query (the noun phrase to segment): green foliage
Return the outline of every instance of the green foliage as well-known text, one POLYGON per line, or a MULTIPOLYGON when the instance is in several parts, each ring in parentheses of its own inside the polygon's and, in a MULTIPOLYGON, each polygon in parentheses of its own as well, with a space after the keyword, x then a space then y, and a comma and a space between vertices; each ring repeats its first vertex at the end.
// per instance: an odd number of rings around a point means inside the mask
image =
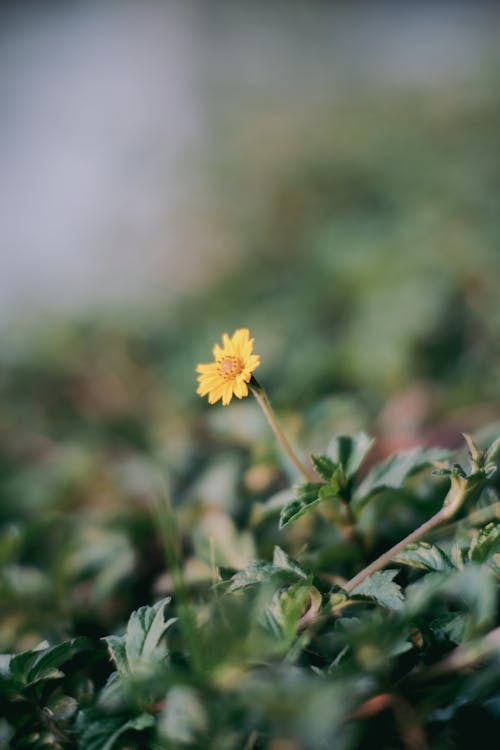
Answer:
POLYGON ((314 500, 304 501, 299 514, 333 499, 356 512, 351 516, 319 516, 305 546, 294 547, 293 538, 275 545, 271 560, 257 559, 239 569, 211 567, 206 577, 189 579, 187 558, 182 569, 172 572, 172 595, 132 611, 122 632, 104 636, 110 660, 95 640, 81 637, 3 657, 0 661, 0 704, 7 720, 5 728, 11 748, 100 750, 150 747, 155 749, 268 747, 275 740, 289 741, 306 750, 334 744, 347 750, 358 749, 361 735, 383 725, 376 705, 412 705, 421 734, 441 740, 465 704, 477 706, 493 721, 496 689, 498 588, 499 523, 490 519, 498 510, 497 457, 468 440, 470 468, 464 467, 461 455, 448 471, 442 467, 443 451, 431 450, 399 454, 374 466, 358 480, 358 473, 373 441, 361 435, 335 438, 327 452, 312 459, 322 481, 307 485, 314 500), (419 539, 395 552, 386 565, 351 585, 342 583, 378 555, 370 544, 370 522, 380 494, 389 487, 397 502, 411 509, 426 496, 422 488, 437 492, 445 480, 449 494, 439 497, 442 510, 452 505, 463 517, 445 526, 438 544, 419 539), (447 479, 432 479, 428 466, 438 460, 447 479), (342 537, 342 523, 356 525, 357 536, 342 537), (331 557, 332 538, 336 549, 350 549, 350 556, 331 557), (374 503, 351 502, 368 494, 374 503), (485 669, 482 682, 475 669, 481 664, 485 669), (335 561, 332 568, 325 568, 325 559, 335 561))

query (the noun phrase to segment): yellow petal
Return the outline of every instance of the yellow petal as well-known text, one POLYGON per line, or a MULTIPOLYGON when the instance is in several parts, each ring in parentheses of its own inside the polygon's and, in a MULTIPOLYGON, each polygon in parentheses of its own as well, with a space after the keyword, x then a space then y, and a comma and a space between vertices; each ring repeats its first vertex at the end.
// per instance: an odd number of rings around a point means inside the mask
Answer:
POLYGON ((215 363, 211 363, 207 364, 198 364, 195 371, 201 374, 212 373, 210 372, 216 373, 217 371, 217 364, 215 363))
POLYGON ((234 390, 234 394, 237 398, 241 399, 242 397, 246 397, 248 394, 248 388, 245 382, 243 381, 239 381, 241 382, 236 382, 233 389, 234 390))
POLYGON ((250 331, 246 328, 238 329, 233 335, 232 339, 235 355, 243 361, 250 355, 253 347, 253 339, 249 339, 250 331))
POLYGON ((219 386, 210 391, 208 400, 210 404, 212 404, 219 400, 223 396, 225 388, 225 384, 223 384, 219 386))
POLYGON ((213 348, 213 355, 216 360, 217 360, 221 359, 224 355, 223 349, 222 349, 218 343, 216 343, 213 348))
POLYGON ((222 404, 227 406, 230 402, 232 398, 233 392, 233 384, 230 382, 225 385, 224 390, 222 397, 222 404))
POLYGON ((245 363, 245 369, 251 372, 255 369, 260 365, 260 356, 258 355, 250 355, 247 359, 245 363))

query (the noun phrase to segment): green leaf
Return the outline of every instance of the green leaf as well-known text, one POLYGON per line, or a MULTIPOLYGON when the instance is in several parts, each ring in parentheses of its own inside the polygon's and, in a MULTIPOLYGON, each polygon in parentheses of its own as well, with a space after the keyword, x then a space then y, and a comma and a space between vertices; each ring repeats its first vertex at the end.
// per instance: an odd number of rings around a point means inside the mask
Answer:
POLYGON ((338 464, 332 462, 328 456, 324 455, 311 455, 311 458, 317 473, 320 477, 326 481, 330 481, 333 476, 338 468, 338 464))
POLYGON ((12 658, 9 665, 11 676, 21 684, 26 687, 41 681, 63 677, 64 673, 58 669, 61 665, 68 661, 78 652, 92 648, 90 640, 84 637, 80 637, 49 648, 43 643, 41 648, 21 653, 12 658))
POLYGON ((165 708, 159 720, 159 734, 172 742, 182 744, 190 744, 195 742, 201 733, 205 731, 208 725, 208 717, 199 695, 193 688, 183 685, 179 685, 170 689, 167 695, 165 708))
POLYGON ((299 564, 294 561, 279 547, 275 545, 272 563, 262 562, 256 562, 252 563, 243 570, 233 575, 228 591, 234 591, 254 585, 271 581, 283 584, 296 582, 298 580, 309 580, 310 576, 299 564))
POLYGON ((469 551, 469 559, 474 562, 481 563, 485 563, 496 554, 500 552, 500 523, 494 521, 489 523, 483 528, 479 530, 479 532, 472 542, 469 551))
POLYGON ((487 451, 485 455, 484 462, 485 469, 487 472, 488 476, 492 476, 498 470, 500 463, 500 437, 498 437, 492 444, 487 451))
POLYGON ((458 646, 463 641, 466 629, 466 617, 462 614, 457 614, 449 613, 434 619, 430 624, 430 628, 435 638, 442 641, 450 641, 458 646))
POLYGON ((437 600, 441 603, 448 599, 459 606, 468 616, 468 626, 472 630, 485 628, 494 622, 497 603, 497 586, 493 575, 488 567, 470 563, 461 570, 457 570, 429 573, 406 588, 406 611, 412 617, 418 616, 427 610, 433 600, 437 600))
POLYGON ((351 436, 338 435, 334 437, 328 446, 327 455, 335 464, 340 464, 348 477, 353 477, 356 473, 376 439, 369 437, 364 431, 351 436))
POLYGON ((58 722, 67 722, 75 715, 78 708, 78 703, 73 697, 66 695, 56 695, 58 696, 51 697, 47 703, 47 707, 51 712, 55 721, 58 722))
POLYGON ((115 663, 117 669, 120 674, 124 675, 128 674, 128 664, 125 643, 125 637, 112 635, 103 638, 107 645, 111 657, 115 663))
POLYGON ((298 578, 307 579, 309 578, 309 574, 295 561, 290 558, 277 544, 274 548, 273 559, 273 566, 282 570, 288 571, 298 578))
POLYGON ((393 581, 398 572, 397 570, 382 570, 374 573, 363 581, 351 591, 351 597, 356 598, 371 599, 388 609, 401 609, 404 599, 402 592, 401 587, 393 581))
POLYGON ((170 626, 175 622, 176 617, 165 621, 164 616, 164 610, 171 598, 166 598, 151 606, 144 606, 133 612, 130 616, 126 631, 125 636, 109 636, 104 638, 118 670, 122 675, 152 671, 164 660, 168 653, 167 643, 160 643, 161 638, 170 626))
POLYGON ((301 485, 297 489, 297 497, 286 503, 281 511, 279 527, 283 528, 291 522, 297 519, 309 511, 313 507, 322 501, 319 492, 323 485, 319 483, 306 483, 301 485))
POLYGON ((152 606, 144 606, 132 613, 129 620, 125 637, 125 644, 128 664, 131 671, 141 667, 144 663, 149 664, 153 661, 163 659, 167 653, 166 643, 159 643, 165 631, 173 623, 173 619, 165 623, 164 614, 165 607, 170 601, 170 597, 158 602, 152 606))
POLYGON ((296 639, 298 621, 302 615, 309 596, 310 585, 300 582, 275 592, 272 602, 265 611, 265 621, 267 625, 277 638, 285 640, 288 646, 296 639))
POLYGON ((361 506, 374 494, 385 489, 396 489, 401 488, 407 478, 421 469, 436 462, 447 459, 451 453, 447 450, 438 448, 426 449, 417 448, 410 451, 400 453, 392 456, 372 469, 358 487, 354 490, 353 505, 361 506))
POLYGON ((78 740, 78 750, 112 750, 119 738, 126 732, 130 730, 141 731, 153 727, 155 723, 154 717, 146 712, 128 720, 121 716, 109 717, 103 716, 101 712, 94 709, 90 709, 80 713, 77 724, 78 740))
POLYGON ((427 571, 441 571, 454 569, 454 566, 446 554, 437 546, 424 542, 418 542, 413 544, 409 544, 399 555, 393 558, 393 561, 404 564, 427 571))
POLYGON ((257 562, 252 563, 243 570, 236 573, 231 579, 231 583, 227 591, 234 591, 243 589, 249 586, 265 582, 270 580, 276 568, 273 564, 264 562, 257 562))

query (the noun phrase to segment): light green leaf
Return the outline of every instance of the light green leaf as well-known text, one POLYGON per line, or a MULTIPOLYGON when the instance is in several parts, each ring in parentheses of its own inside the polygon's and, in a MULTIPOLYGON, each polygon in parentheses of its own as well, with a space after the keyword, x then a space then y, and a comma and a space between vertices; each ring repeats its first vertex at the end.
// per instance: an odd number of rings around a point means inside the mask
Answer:
POLYGON ((194 743, 199 735, 205 731, 208 725, 208 717, 199 695, 193 688, 185 685, 179 685, 170 689, 167 695, 165 708, 159 720, 159 732, 165 739, 175 743, 184 744, 194 743))
POLYGON ((125 645, 125 638, 122 636, 111 635, 103 638, 107 645, 111 657, 115 663, 117 669, 120 674, 124 675, 128 674, 128 664, 125 645))
POLYGON ((409 544, 400 554, 393 559, 393 561, 404 564, 427 571, 438 571, 451 570, 455 567, 445 553, 437 546, 424 542, 418 542, 413 544, 409 544))
POLYGON ((167 643, 160 643, 163 635, 176 620, 176 617, 165 621, 164 616, 164 610, 171 598, 166 598, 151 606, 142 607, 132 613, 124 636, 109 636, 104 638, 108 646, 109 652, 115 663, 118 671, 122 676, 135 673, 152 671, 164 660, 168 653, 167 643))
POLYGON ((301 582, 275 592, 273 596, 271 604, 267 607, 264 613, 264 623, 276 637, 281 640, 284 639, 289 646, 296 637, 298 622, 303 612, 308 599, 310 587, 301 582))
POLYGON ((176 619, 171 619, 165 622, 164 615, 164 610, 171 598, 161 600, 152 606, 144 606, 133 612, 129 619, 125 636, 125 647, 128 665, 130 672, 144 668, 148 669, 167 655, 168 649, 166 643, 160 643, 160 639, 169 627, 174 623, 176 619))
POLYGON ((351 596, 371 599, 375 601, 388 609, 401 609, 404 599, 402 592, 401 587, 393 581, 398 572, 397 570, 384 570, 376 572, 367 578, 360 584, 351 591, 351 596))

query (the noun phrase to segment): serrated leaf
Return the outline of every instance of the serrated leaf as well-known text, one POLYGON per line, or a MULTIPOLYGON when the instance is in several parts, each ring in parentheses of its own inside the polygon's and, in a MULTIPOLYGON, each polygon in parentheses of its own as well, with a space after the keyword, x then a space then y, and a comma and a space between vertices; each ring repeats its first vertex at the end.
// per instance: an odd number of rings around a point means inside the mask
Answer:
POLYGON ((472 541, 468 555, 470 560, 477 563, 485 563, 495 554, 500 552, 500 523, 494 521, 487 524, 484 528, 480 529, 478 534, 472 541))
POLYGON ((107 645, 111 657, 115 663, 117 669, 120 674, 124 675, 128 673, 128 664, 125 645, 125 638, 122 636, 111 635, 103 638, 107 645))
POLYGON ((125 645, 128 667, 131 672, 145 668, 149 669, 152 665, 165 658, 168 652, 166 643, 159 643, 166 630, 174 623, 176 619, 171 619, 165 622, 164 615, 164 610, 171 598, 161 600, 152 606, 144 606, 133 612, 129 619, 125 636, 125 645))
POLYGON ((244 570, 238 572, 232 576, 230 585, 227 591, 235 591, 243 588, 270 580, 276 569, 273 564, 264 562, 255 562, 246 567, 244 570))
POLYGON ((292 521, 296 520, 307 512, 313 507, 323 500, 318 493, 323 485, 319 483, 306 483, 297 487, 297 496, 286 504, 281 510, 279 527, 282 528, 292 521))
POLYGON ((355 475, 376 439, 369 437, 364 431, 350 436, 339 435, 334 437, 330 443, 327 450, 327 456, 336 464, 340 464, 348 477, 352 477, 355 475))
POLYGON ((451 570, 455 567, 446 554, 437 546, 424 542, 418 542, 413 544, 409 544, 399 555, 393 558, 394 562, 405 564, 417 568, 428 571, 440 571, 451 570))
POLYGON ((309 579, 310 576, 305 572, 299 564, 294 561, 280 548, 277 545, 274 550, 273 563, 261 562, 256 562, 252 563, 243 570, 238 572, 232 576, 230 585, 228 591, 230 592, 246 588, 246 587, 270 581, 281 583, 292 583, 300 579, 309 579))
POLYGON ((385 489, 397 489, 402 487, 407 478, 421 469, 438 461, 442 461, 449 457, 450 452, 441 448, 423 449, 417 448, 412 450, 396 454, 374 467, 355 490, 353 497, 353 504, 361 506, 374 494, 385 489))
POLYGON ((404 597, 400 586, 393 581, 398 572, 397 570, 382 570, 374 573, 363 581, 350 592, 352 598, 367 598, 375 601, 388 609, 401 609, 404 601, 404 597))
POLYGON ((324 455, 311 455, 311 458, 314 465, 316 471, 321 478, 328 482, 334 475, 338 468, 338 464, 334 463, 328 456, 324 455))
POLYGON ((298 563, 290 558, 277 544, 274 548, 273 559, 273 565, 274 567, 289 571, 298 578, 308 579, 309 575, 298 563))

